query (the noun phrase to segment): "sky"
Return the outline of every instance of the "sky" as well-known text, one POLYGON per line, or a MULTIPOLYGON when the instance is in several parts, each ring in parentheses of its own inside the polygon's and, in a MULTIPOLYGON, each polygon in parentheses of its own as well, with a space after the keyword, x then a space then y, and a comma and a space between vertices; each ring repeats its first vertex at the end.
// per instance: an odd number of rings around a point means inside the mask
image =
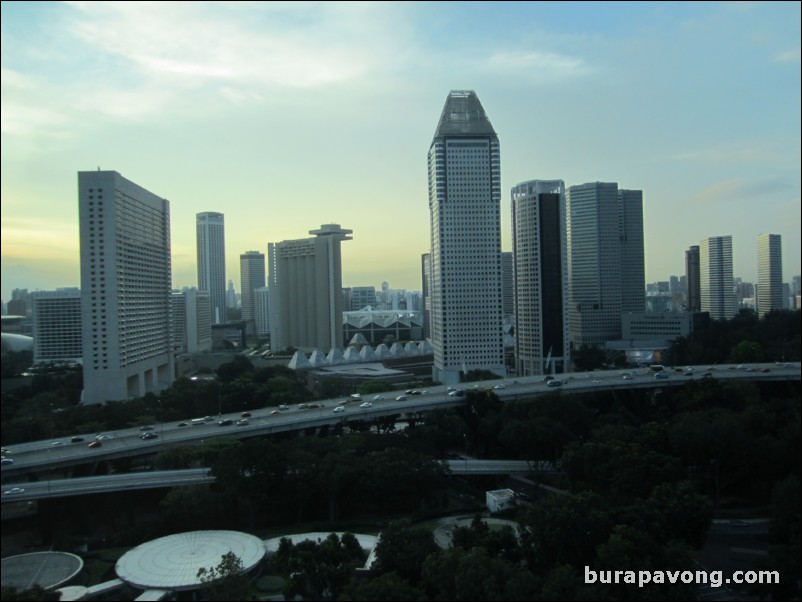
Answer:
POLYGON ((684 250, 709 236, 733 235, 735 277, 756 281, 758 234, 781 234, 784 282, 800 272, 800 2, 511 2, 13 2, 2 2, 1 221, 2 299, 9 300, 13 289, 46 290, 80 285, 77 171, 112 170, 171 202, 173 285, 197 286, 195 214, 206 211, 223 212, 226 220, 226 275, 239 291, 239 255, 252 249, 266 253, 267 243, 306 237, 324 222, 353 230, 353 240, 343 243, 343 285, 420 289, 420 255, 430 249, 426 155, 449 90, 475 90, 500 139, 502 183, 502 248, 510 252, 510 188, 530 179, 562 179, 569 186, 596 181, 617 182, 621 188, 643 190, 646 282, 684 274, 684 250))

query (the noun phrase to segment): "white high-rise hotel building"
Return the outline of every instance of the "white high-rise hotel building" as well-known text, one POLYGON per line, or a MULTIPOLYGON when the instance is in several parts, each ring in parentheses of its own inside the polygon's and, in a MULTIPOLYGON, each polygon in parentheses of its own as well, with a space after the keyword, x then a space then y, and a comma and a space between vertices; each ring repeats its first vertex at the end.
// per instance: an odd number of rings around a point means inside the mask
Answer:
POLYGON ((458 383, 460 371, 476 369, 490 370, 500 375, 505 375, 502 323, 502 289, 500 203, 501 199, 500 154, 498 138, 474 91, 451 91, 444 106, 428 155, 429 200, 431 233, 430 337, 434 350, 433 379, 445 383, 458 383))
POLYGON ((170 345, 170 323, 171 271, 169 202, 112 171, 91 171, 78 173, 80 231, 82 342, 83 353, 84 403, 93 403, 130 399, 151 392, 157 393, 172 383, 173 363, 170 345))
POLYGON ((217 324, 226 323, 226 287, 225 264, 225 235, 224 214, 214 212, 204 212, 196 215, 197 264, 198 282, 198 290, 208 292, 211 300, 211 324, 217 324))
POLYGON ((781 234, 760 234, 757 239, 758 265, 757 310, 761 318, 771 311, 784 309, 783 294, 781 234))
POLYGON ((710 313, 710 318, 717 320, 728 320, 734 317, 736 313, 736 306, 733 285, 733 258, 732 235, 710 237, 701 241, 699 245, 700 301, 701 311, 710 313))
POLYGON ((334 348, 340 349, 343 344, 343 311, 341 242, 351 240, 352 230, 341 228, 339 224, 323 224, 319 229, 308 231, 313 237, 268 244, 269 302, 271 348, 276 351, 291 347, 307 350, 319 349, 325 353, 334 348))

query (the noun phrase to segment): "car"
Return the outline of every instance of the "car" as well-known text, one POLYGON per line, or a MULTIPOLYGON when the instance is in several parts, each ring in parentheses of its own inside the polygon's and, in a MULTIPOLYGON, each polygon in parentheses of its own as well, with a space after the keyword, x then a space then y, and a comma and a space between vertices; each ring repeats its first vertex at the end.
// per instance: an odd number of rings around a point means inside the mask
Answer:
POLYGON ((188 423, 184 422, 181 422, 177 424, 177 427, 184 427, 188 426, 188 423))
POLYGON ((683 371, 683 376, 689 377, 693 377, 694 375, 695 374, 691 371, 685 371, 684 373, 683 371))
POLYGON ((80 436, 73 436, 70 441, 73 443, 77 443, 84 442, 84 438, 80 436))
POLYGON ((279 415, 281 412, 278 410, 272 410, 270 413, 270 415, 279 415))
POLYGON ((345 400, 337 403, 339 404, 336 405, 341 406, 350 405, 352 401, 353 400, 347 399, 345 400))
POLYGON ((308 404, 304 403, 302 403, 298 405, 298 409, 306 409, 308 408, 308 404))
POLYGON ((411 394, 414 395, 421 395, 421 392, 417 390, 412 390, 411 394))
POLYGON ((139 428, 140 431, 150 431, 154 430, 154 427, 150 425, 144 425, 139 428))
POLYGON ((288 405, 284 404, 278 406, 278 410, 285 411, 291 410, 290 409, 290 407, 288 405))
POLYGON ((51 442, 51 446, 58 446, 63 445, 64 442, 59 440, 51 442))
POLYGON ((770 369, 768 368, 764 368, 759 371, 762 373, 766 373, 770 372, 770 369))
POLYGON ((334 408, 333 412, 336 413, 340 413, 345 412, 346 408, 345 406, 338 406, 334 408))
POLYGON ((91 448, 98 448, 102 446, 102 441, 100 440, 96 440, 88 444, 88 447, 91 448))
POLYGON ((563 382, 557 379, 553 380, 549 381, 547 386, 550 387, 557 387, 562 386, 563 382))
POLYGON ((622 374, 622 379, 625 380, 631 380, 632 378, 633 377, 629 374, 624 374, 623 376, 622 374))
POLYGON ((209 422, 213 422, 214 420, 215 419, 211 416, 205 416, 204 419, 204 421, 209 422))
POLYGON ((10 489, 5 491, 5 495, 12 495, 24 493, 25 489, 20 487, 14 487, 10 489))
POLYGON ((12 465, 13 463, 13 459, 3 457, 0 461, 0 465, 6 466, 7 465, 12 465))
POLYGON ((241 413, 241 417, 244 418, 249 418, 253 415, 249 412, 247 411, 245 411, 241 413))
POLYGON ((98 441, 108 440, 114 438, 110 435, 103 434, 99 434, 94 438, 98 441))
POLYGON ((664 379, 668 379, 671 373, 664 371, 660 372, 658 372, 654 374, 654 379, 657 380, 664 379))
POLYGON ((320 404, 316 404, 312 403, 313 404, 308 404, 308 409, 317 409, 322 406, 318 405, 320 404))
POLYGON ((400 395, 396 397, 396 401, 403 401, 407 400, 407 397, 404 395, 400 395))
POLYGON ((238 426, 242 426, 247 425, 249 424, 249 420, 247 418, 243 418, 239 420, 238 420, 236 424, 238 426))
POLYGON ((405 391, 405 394, 409 395, 413 393, 413 389, 410 389, 405 391))
POLYGON ((448 393, 449 396, 456 397, 463 397, 464 395, 464 391, 462 390, 457 389, 448 393))
POLYGON ((140 439, 145 440, 149 440, 157 438, 158 436, 156 433, 152 432, 146 432, 140 435, 140 439))
POLYGON ((711 379, 713 378, 713 374, 710 372, 706 372, 703 374, 703 378, 706 379, 711 379))
POLYGON ((229 419, 222 419, 224 420, 220 420, 218 423, 219 426, 227 426, 233 424, 233 420, 229 419))
POLYGON ((494 389, 504 389, 506 388, 504 384, 494 385, 494 389))
POLYGON ((365 409, 370 408, 372 407, 372 403, 370 402, 364 402, 358 407, 365 409))
POLYGON ((375 395, 373 398, 374 401, 380 401, 385 399, 385 396, 381 395, 375 395))

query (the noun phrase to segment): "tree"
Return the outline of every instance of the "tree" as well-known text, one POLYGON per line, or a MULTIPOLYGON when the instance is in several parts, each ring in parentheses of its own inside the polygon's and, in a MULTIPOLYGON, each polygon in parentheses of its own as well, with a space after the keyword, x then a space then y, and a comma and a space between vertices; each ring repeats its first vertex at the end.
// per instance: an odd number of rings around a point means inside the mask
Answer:
POLYGON ((288 538, 282 538, 278 549, 271 561, 276 568, 282 572, 290 575, 290 581, 284 592, 285 599, 295 599, 299 596, 303 599, 321 600, 338 599, 340 593, 348 583, 354 569, 365 562, 365 554, 353 535, 346 533, 340 538, 336 533, 331 533, 324 540, 316 542, 307 539, 294 545, 288 538))
POLYGON ((241 560, 234 552, 228 552, 222 556, 221 561, 217 566, 207 568, 203 567, 198 570, 197 575, 203 587, 198 591, 199 599, 217 601, 231 601, 252 600, 249 590, 250 583, 241 560))
POLYGON ((572 360, 575 368, 579 371, 591 371, 602 367, 606 358, 604 350, 598 347, 585 344, 572 351, 572 360))
POLYGON ((367 602, 374 601, 389 601, 410 602, 425 600, 424 593, 421 589, 414 587, 394 572, 390 572, 369 580, 357 582, 351 581, 338 600, 367 602))
POLYGON ((437 553, 438 549, 432 531, 421 528, 409 528, 396 524, 392 524, 381 533, 375 550, 376 558, 375 568, 381 573, 395 572, 403 579, 407 580, 412 586, 420 585, 422 566, 427 556, 437 553))

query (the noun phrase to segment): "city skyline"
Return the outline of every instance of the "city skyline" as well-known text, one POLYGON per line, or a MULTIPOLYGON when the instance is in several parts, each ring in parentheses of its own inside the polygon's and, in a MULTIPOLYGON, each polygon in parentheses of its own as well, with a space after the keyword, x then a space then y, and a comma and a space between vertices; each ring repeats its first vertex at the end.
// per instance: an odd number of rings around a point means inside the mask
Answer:
POLYGON ((115 171, 170 200, 172 213, 173 287, 197 286, 195 214, 206 211, 226 213, 226 269, 239 288, 237 258, 251 248, 265 253, 269 241, 289 239, 321 222, 348 223, 354 240, 343 248, 343 285, 360 286, 389 281, 393 287, 420 290, 420 255, 430 250, 424 152, 444 97, 452 89, 474 89, 491 117, 501 145, 501 250, 512 250, 509 193, 514 184, 534 178, 563 180, 568 187, 596 181, 621 183, 643 192, 646 282, 683 274, 685 249, 712 235, 732 234, 734 276, 757 283, 756 236, 767 231, 782 235, 783 282, 800 273, 800 9, 797 3, 690 4, 456 3, 273 4, 161 3, 146 12, 132 3, 51 3, 2 3, 2 298, 8 301, 14 288, 49 290, 80 285, 76 173, 97 168, 115 171))

